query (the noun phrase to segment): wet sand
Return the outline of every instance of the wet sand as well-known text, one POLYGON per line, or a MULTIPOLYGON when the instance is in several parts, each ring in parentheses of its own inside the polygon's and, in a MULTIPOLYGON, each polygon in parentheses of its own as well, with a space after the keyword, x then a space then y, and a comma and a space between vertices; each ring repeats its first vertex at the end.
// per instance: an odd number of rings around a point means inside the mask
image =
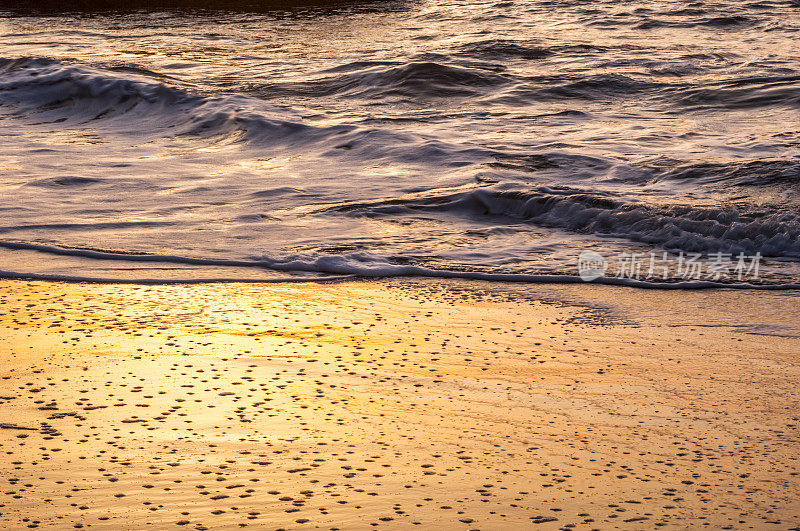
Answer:
POLYGON ((521 529, 647 529, 654 528, 789 529, 800 525, 799 455, 800 307, 798 294, 731 291, 655 292, 587 285, 518 287, 476 283, 405 280, 401 281, 290 285, 119 286, 0 281, 0 524, 1 528, 198 529, 521 529))

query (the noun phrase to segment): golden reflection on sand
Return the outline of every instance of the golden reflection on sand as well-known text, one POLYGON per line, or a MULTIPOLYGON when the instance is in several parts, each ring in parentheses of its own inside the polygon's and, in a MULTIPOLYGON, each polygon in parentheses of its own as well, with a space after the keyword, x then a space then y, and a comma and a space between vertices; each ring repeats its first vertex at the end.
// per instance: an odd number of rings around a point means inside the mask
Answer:
POLYGON ((571 524, 584 528, 626 527, 763 526, 768 520, 794 524, 798 510, 797 448, 798 340, 790 325, 799 321, 793 295, 725 292, 643 294, 635 290, 590 286, 502 289, 486 284, 408 280, 388 282, 289 285, 117 286, 0 282, 0 449, 3 453, 0 522, 4 527, 80 525, 111 529, 185 525, 195 528, 379 528, 515 529, 535 523, 549 529, 571 524), (724 308, 732 304, 785 314, 752 321, 773 323, 772 328, 747 329, 726 320, 724 308), (683 322, 694 307, 705 308, 704 327, 683 322))

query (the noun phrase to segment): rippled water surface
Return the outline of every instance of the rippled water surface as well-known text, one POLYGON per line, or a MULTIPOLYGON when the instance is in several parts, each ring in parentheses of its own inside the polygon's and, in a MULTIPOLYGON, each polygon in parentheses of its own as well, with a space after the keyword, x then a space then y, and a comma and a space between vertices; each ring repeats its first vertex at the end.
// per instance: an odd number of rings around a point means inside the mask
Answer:
POLYGON ((112 278, 221 276, 242 278, 273 270, 285 272, 392 274, 451 271, 514 275, 575 274, 578 253, 589 248, 611 258, 621 252, 761 253, 763 281, 795 281, 800 257, 800 4, 789 2, 433 1, 360 4, 277 12, 215 11, 150 11, 86 13, 3 13, 0 19, 0 237, 2 270, 112 278))

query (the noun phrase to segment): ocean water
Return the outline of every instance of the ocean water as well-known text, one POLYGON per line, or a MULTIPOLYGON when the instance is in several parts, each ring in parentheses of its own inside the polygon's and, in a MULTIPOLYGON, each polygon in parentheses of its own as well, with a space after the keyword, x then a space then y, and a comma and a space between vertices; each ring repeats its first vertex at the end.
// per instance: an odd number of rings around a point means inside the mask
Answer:
POLYGON ((541 279, 577 281, 579 253, 591 250, 621 268, 626 255, 665 257, 671 266, 646 282, 688 286, 710 281, 773 285, 798 282, 800 270, 800 3, 787 1, 548 1, 426 0, 340 4, 292 9, 19 11, 7 6, 0 13, 0 269, 4 274, 127 280, 308 279, 341 275, 432 275, 533 282, 541 279), (731 275, 687 277, 672 260, 684 253, 712 259, 761 256, 757 279, 731 275))

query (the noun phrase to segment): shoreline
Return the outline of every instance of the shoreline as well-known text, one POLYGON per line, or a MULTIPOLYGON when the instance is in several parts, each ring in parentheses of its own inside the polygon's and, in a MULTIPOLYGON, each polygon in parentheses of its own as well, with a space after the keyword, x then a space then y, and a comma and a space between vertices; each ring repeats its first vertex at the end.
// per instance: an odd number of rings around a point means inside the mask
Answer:
POLYGON ((345 257, 332 257, 312 259, 240 259, 208 258, 113 251, 89 248, 74 248, 28 242, 0 241, 0 247, 8 250, 6 270, 0 269, 0 280, 14 280, 106 284, 150 285, 207 284, 259 284, 345 281, 376 281, 440 279, 445 280, 517 284, 584 284, 628 287, 657 290, 686 290, 731 289, 777 291, 800 290, 800 284, 791 275, 755 277, 756 284, 746 277, 739 280, 712 280, 699 274, 695 277, 671 277, 666 280, 604 274, 587 281, 580 275, 561 273, 507 273, 476 270, 439 269, 422 266, 366 261, 352 261, 345 257), (34 263, 35 271, 20 272, 14 268, 30 268, 34 263))
POLYGON ((0 377, 2 477, 7 478, 0 497, 0 522, 5 526, 136 528, 144 526, 209 529, 230 527, 352 529, 393 528, 512 529, 537 523, 539 528, 682 527, 707 524, 721 529, 800 526, 797 452, 800 315, 795 292, 724 290, 650 292, 589 284, 528 286, 448 280, 405 279, 292 284, 213 284, 145 286, 0 281, 0 377))
MULTIPOLYGON (((761 284, 696 280, 656 282, 631 278, 603 277, 589 281, 583 280, 580 276, 551 274, 533 274, 529 275, 438 270, 428 270, 428 274, 382 274, 368 275, 361 273, 344 273, 336 276, 322 277, 223 278, 113 278, 88 277, 67 275, 28 273, 0 270, 0 281, 34 281, 77 284, 162 286, 217 284, 285 284, 392 281, 407 279, 411 281, 431 280, 532 285, 578 285, 615 286, 647 290, 685 290, 690 291, 709 290, 794 291, 800 291, 800 283, 769 283, 761 284)), ((304 273, 318 273, 310 271, 300 271, 304 273)))

